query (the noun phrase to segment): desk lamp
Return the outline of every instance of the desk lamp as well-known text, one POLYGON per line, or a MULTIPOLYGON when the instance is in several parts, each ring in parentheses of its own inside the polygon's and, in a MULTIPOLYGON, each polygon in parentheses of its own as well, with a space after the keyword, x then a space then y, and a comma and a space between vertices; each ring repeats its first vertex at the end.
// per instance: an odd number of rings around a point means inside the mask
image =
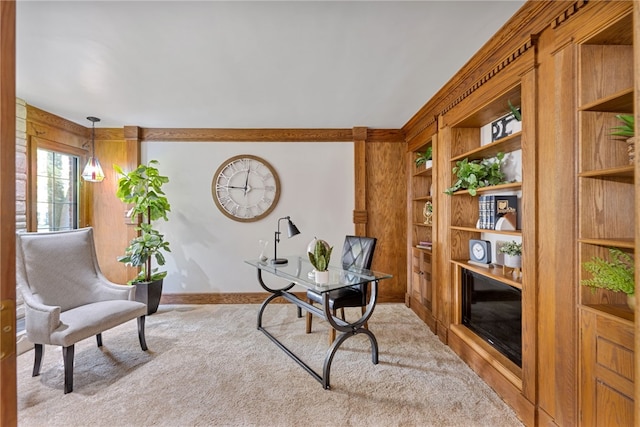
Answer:
POLYGON ((280 221, 286 219, 288 222, 288 237, 290 238, 300 233, 297 227, 292 222, 289 216, 278 219, 278 227, 275 233, 274 252, 274 257, 271 261, 271 264, 276 265, 284 265, 288 262, 286 258, 277 258, 277 245, 280 241, 280 221))

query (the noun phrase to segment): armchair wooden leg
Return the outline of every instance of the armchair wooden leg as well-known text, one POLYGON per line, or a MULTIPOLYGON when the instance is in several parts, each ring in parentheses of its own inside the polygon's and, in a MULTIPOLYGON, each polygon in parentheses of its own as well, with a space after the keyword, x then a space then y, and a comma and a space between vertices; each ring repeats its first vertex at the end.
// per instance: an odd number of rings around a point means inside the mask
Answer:
MULTIPOLYGON (((312 315, 311 313, 307 311, 306 314, 306 334, 311 333, 312 325, 312 315)), ((308 302, 309 304, 313 304, 313 303, 309 298, 308 302)))
POLYGON ((70 346, 62 348, 63 355, 64 369, 64 395, 73 391, 73 374, 74 352, 74 345, 70 345, 70 346))
POLYGON ((342 307, 340 308, 341 312, 341 318, 344 322, 345 320, 346 322, 345 315, 344 307, 342 307))
POLYGON ((44 345, 42 344, 34 344, 34 351, 35 355, 33 371, 32 376, 34 377, 39 375, 40 373, 41 366, 44 350, 44 345))
POLYGON ((138 330, 138 334, 141 347, 143 351, 147 351, 147 346, 145 336, 145 320, 146 316, 141 316, 137 318, 138 330))
POLYGON ((97 342, 97 346, 100 347, 102 347, 103 343, 102 342, 102 337, 101 333, 100 333, 96 335, 97 342))

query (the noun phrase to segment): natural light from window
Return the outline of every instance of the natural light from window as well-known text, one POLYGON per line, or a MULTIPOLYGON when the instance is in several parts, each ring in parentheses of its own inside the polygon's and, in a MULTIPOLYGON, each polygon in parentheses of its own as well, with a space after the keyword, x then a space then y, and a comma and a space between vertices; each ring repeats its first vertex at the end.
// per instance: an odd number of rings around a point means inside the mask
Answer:
POLYGON ((77 156, 41 149, 37 149, 37 232, 69 230, 78 228, 79 160, 77 156))

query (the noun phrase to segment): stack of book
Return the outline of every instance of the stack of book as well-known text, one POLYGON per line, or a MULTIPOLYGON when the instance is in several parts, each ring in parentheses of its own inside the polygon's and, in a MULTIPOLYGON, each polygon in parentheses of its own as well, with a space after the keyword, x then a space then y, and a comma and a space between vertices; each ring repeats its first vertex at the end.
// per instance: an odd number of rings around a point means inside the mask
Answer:
POLYGON ((479 215, 478 228, 482 229, 501 230, 517 230, 517 196, 513 195, 479 195, 479 215))
POLYGON ((431 250, 432 248, 432 242, 428 241, 421 241, 415 246, 418 248, 431 250))

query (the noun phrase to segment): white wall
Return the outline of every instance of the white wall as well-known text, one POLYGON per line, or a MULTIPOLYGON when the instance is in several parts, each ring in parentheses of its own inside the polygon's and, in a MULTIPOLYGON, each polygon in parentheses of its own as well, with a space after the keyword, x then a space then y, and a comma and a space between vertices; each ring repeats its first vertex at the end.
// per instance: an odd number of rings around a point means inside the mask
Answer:
POLYGON ((142 158, 145 163, 151 159, 159 160, 159 171, 170 178, 170 182, 164 187, 171 206, 168 222, 159 221, 156 225, 170 243, 172 253, 167 253, 167 263, 164 267, 168 273, 163 289, 163 293, 184 293, 259 292, 263 291, 256 279, 255 269, 244 263, 244 259, 256 259, 259 253, 258 239, 269 240, 268 255, 273 256, 274 235, 279 218, 289 216, 302 233, 288 240, 285 221, 281 222, 281 241, 278 247, 278 256, 304 255, 308 243, 316 236, 329 242, 336 249, 331 264, 338 263, 345 234, 353 234, 354 184, 354 166, 353 143, 257 143, 151 142, 142 144, 142 158), (242 223, 231 220, 220 212, 212 199, 211 186, 213 175, 223 161, 238 154, 251 154, 264 158, 276 169, 281 181, 281 196, 277 206, 269 216, 257 222, 242 223))

